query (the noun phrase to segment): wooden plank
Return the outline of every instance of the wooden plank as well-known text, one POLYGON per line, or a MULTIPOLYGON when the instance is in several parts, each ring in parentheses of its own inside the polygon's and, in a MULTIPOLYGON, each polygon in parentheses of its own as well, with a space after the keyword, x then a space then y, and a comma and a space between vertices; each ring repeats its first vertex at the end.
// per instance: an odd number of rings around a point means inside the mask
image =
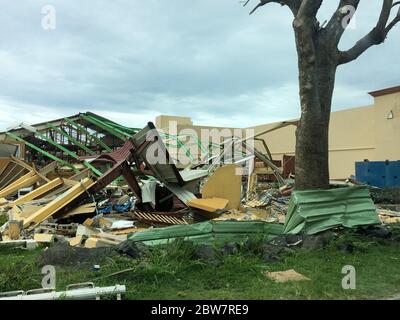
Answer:
POLYGON ((10 196, 15 193, 20 189, 28 187, 33 185, 41 179, 37 174, 33 173, 33 177, 30 172, 29 174, 25 175, 23 180, 18 179, 19 181, 13 183, 6 188, 1 191, 0 192, 0 198, 4 198, 5 197, 10 196))
POLYGON ((68 212, 60 217, 61 218, 68 218, 77 215, 83 214, 94 213, 96 210, 96 203, 88 203, 90 204, 85 204, 77 207, 68 212))
POLYGON ((33 227, 44 221, 81 195, 86 192, 89 188, 96 183, 92 180, 88 178, 77 185, 73 187, 60 196, 55 199, 48 204, 43 208, 30 217, 24 220, 24 228, 33 227))
POLYGON ((197 199, 189 200, 187 204, 191 207, 203 210, 209 212, 214 212, 225 209, 227 206, 229 202, 227 199, 217 198, 209 198, 207 199, 197 199))
POLYGON ((29 193, 19 198, 12 203, 13 205, 17 205, 22 204, 35 199, 58 187, 63 184, 63 180, 61 178, 57 178, 36 189, 29 193))

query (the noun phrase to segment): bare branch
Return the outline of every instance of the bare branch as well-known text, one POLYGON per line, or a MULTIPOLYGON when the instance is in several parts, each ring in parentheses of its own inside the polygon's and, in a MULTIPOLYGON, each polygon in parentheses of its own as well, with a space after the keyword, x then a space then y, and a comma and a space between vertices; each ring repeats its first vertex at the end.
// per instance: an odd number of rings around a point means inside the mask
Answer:
POLYGON ((378 45, 384 42, 389 32, 400 20, 400 13, 388 24, 391 12, 394 7, 400 4, 400 2, 393 3, 393 0, 383 0, 382 8, 379 19, 375 27, 365 36, 361 39, 350 49, 346 51, 340 53, 339 65, 350 62, 356 59, 368 49, 374 45, 378 45))
POLYGON ((247 0, 243 5, 244 8, 250 1, 251 0, 247 0))
MULTIPOLYGON (((277 3, 283 6, 287 6, 290 8, 294 15, 296 15, 299 7, 302 0, 260 0, 260 1, 256 7, 249 13, 250 15, 254 13, 257 9, 269 3, 277 3)), ((244 6, 247 5, 250 0, 247 0, 244 6)))
POLYGON ((348 25, 348 21, 345 21, 347 17, 350 19, 352 18, 351 14, 351 10, 356 11, 361 0, 340 0, 340 2, 337 9, 331 18, 325 29, 328 34, 328 36, 332 41, 332 46, 337 46, 342 36, 348 25))
POLYGON ((258 8, 267 4, 268 3, 272 2, 272 0, 260 0, 260 1, 256 7, 249 13, 249 15, 253 14, 258 8))

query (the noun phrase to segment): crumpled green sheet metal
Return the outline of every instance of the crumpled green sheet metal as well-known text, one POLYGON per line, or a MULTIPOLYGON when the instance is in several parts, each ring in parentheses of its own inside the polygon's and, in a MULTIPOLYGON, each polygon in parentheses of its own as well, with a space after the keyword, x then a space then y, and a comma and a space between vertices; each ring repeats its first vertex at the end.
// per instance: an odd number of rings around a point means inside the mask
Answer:
POLYGON ((187 225, 179 225, 156 229, 135 233, 131 233, 127 238, 131 240, 144 242, 147 245, 154 245, 165 244, 176 239, 180 238, 185 240, 189 240, 197 244, 214 244, 230 242, 230 241, 239 242, 243 241, 251 236, 265 236, 268 240, 282 234, 283 228, 283 224, 273 224, 260 221, 208 221, 187 225))
POLYGON ((340 226, 351 228, 358 226, 378 224, 380 223, 374 204, 370 196, 369 190, 365 187, 356 186, 352 187, 327 190, 293 191, 286 216, 283 234, 297 234, 301 233, 308 234, 313 234, 340 226))

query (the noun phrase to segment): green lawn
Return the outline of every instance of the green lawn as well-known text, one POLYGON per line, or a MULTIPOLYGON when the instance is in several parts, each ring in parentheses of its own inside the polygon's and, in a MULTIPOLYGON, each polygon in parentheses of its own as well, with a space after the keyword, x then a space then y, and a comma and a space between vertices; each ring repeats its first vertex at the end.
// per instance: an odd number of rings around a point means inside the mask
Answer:
MULTIPOLYGON (((392 241, 373 240, 364 236, 356 236, 347 234, 330 243, 328 247, 314 251, 297 250, 281 255, 278 263, 266 263, 254 252, 242 249, 235 255, 221 256, 218 266, 208 264, 193 258, 193 246, 180 242, 153 249, 147 257, 136 260, 121 256, 106 258, 101 263, 101 271, 81 270, 69 267, 57 267, 57 290, 64 290, 67 284, 92 281, 99 286, 125 284, 127 288, 126 299, 366 299, 385 298, 400 293, 400 244, 392 241), (312 279, 312 281, 279 283, 272 282, 263 273, 267 271, 280 271, 293 269, 312 279), (341 285, 342 277, 341 270, 344 265, 353 265, 356 269, 356 290, 344 290, 341 285), (338 243, 350 241, 356 249, 353 253, 343 253, 338 248, 338 243), (96 279, 127 268, 134 268, 134 271, 111 277, 95 280, 96 279)), ((41 284, 40 268, 35 264, 35 259, 42 249, 31 251, 24 251, 20 249, 3 249, 0 253, 0 291, 23 290, 39 288, 41 284)))

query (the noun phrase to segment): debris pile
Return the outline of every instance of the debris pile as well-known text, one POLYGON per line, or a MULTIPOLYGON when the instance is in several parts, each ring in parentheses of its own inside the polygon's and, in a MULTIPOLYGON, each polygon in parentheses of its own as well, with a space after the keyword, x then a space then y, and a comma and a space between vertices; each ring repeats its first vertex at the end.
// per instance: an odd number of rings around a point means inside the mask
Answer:
MULTIPOLYGON (((193 238, 228 233, 235 237, 254 232, 240 223, 251 223, 252 228, 274 235, 282 233, 316 232, 339 226, 351 227, 379 222, 367 190, 363 187, 342 188, 326 191, 330 200, 322 203, 309 202, 311 198, 325 198, 314 193, 310 199, 306 194, 294 190, 293 170, 274 162, 265 143, 265 153, 248 145, 246 140, 232 139, 231 145, 239 145, 244 150, 251 150, 252 157, 226 163, 219 161, 227 148, 218 147, 220 154, 199 165, 183 166, 169 154, 165 135, 158 131, 150 121, 144 129, 128 128, 91 113, 87 113, 33 126, 22 124, 0 136, 2 156, 12 146, 19 146, 6 156, 0 158, 0 215, 5 222, 0 228, 0 246, 24 246, 33 249, 37 244, 66 243, 73 247, 96 248, 117 246, 128 239, 157 240, 170 238, 172 233, 177 237, 184 234, 193 238), (247 161, 252 161, 254 170, 244 175, 243 167, 247 161), (355 194, 354 198, 344 200, 336 195, 341 192, 355 194), (333 206, 338 209, 334 212, 329 209, 333 206), (354 204, 349 216, 350 203, 354 204)), ((379 210, 385 222, 400 221, 400 213, 379 210)), ((285 161, 293 167, 294 157, 288 157, 285 161)))

